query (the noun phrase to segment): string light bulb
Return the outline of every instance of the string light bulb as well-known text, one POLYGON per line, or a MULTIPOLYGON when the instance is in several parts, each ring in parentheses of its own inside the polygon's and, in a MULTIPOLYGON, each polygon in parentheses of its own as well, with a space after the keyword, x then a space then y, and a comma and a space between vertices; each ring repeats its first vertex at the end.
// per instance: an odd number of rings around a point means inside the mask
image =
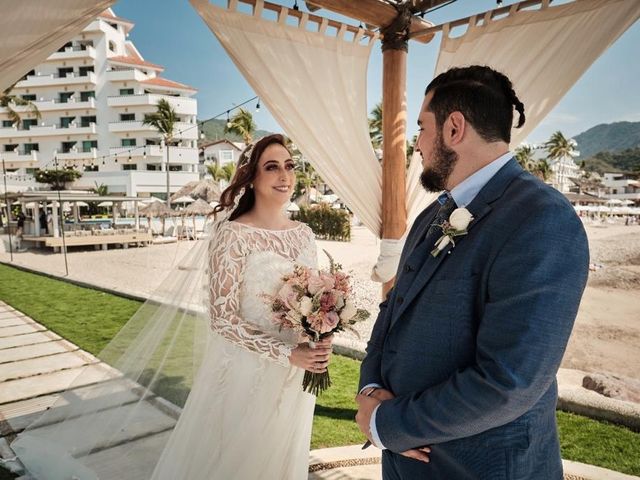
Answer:
POLYGON ((146 150, 146 146, 145 144, 143 151, 143 159, 146 160, 147 156, 146 150))
POLYGON ((260 104, 260 100, 258 99, 256 106, 256 113, 259 113, 260 111, 261 106, 260 104))

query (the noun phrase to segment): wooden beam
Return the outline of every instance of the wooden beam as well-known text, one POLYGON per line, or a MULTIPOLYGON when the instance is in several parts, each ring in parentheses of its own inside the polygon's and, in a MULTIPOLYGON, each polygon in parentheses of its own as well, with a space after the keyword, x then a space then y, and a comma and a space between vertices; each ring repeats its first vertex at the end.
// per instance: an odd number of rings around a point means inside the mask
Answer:
MULTIPOLYGON (((404 234, 407 224, 405 173, 406 169, 406 92, 407 52, 403 50, 388 49, 383 52, 383 94, 382 113, 383 135, 382 216, 382 227, 381 238, 390 239, 399 239, 404 234)), ((383 286, 383 297, 389 291, 393 284, 393 279, 383 286)))
MULTIPOLYGON (((398 13, 396 9, 391 5, 383 0, 309 0, 306 3, 355 19, 366 24, 373 25, 380 27, 386 27, 397 17, 398 13)), ((433 27, 432 23, 418 17, 413 17, 410 26, 410 34, 419 31, 424 31, 428 28, 433 27)), ((411 38, 422 43, 429 43, 434 36, 433 34, 419 34, 415 33, 411 38)))

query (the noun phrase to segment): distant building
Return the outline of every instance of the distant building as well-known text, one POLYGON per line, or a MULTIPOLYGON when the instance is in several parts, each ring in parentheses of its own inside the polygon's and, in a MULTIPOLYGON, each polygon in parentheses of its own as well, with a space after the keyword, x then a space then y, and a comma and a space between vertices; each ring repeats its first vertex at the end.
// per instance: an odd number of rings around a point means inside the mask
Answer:
POLYGON ((56 156, 62 166, 73 166, 84 172, 71 188, 90 189, 97 183, 107 185, 110 192, 131 196, 152 194, 163 198, 166 192, 167 147, 161 148, 159 134, 155 129, 142 123, 145 113, 153 113, 160 98, 169 101, 178 115, 175 138, 181 142, 169 150, 170 189, 173 193, 190 181, 198 180, 198 154, 197 101, 192 97, 197 91, 192 87, 160 77, 163 67, 146 61, 127 37, 135 24, 117 16, 109 9, 100 15, 79 34, 26 75, 14 88, 12 93, 35 103, 42 115, 41 120, 30 118, 24 107, 15 107, 22 117, 21 125, 12 125, 5 108, 0 108, 0 157, 4 158, 7 169, 22 179, 36 168, 53 168, 53 160, 56 156))
POLYGON ((631 201, 636 204, 640 204, 640 181, 633 175, 618 173, 604 173, 602 180, 602 182, 606 189, 606 197, 610 199, 615 199, 623 201, 631 201))
POLYGON ((245 144, 241 142, 233 142, 227 139, 223 139, 215 141, 201 144, 199 148, 199 169, 201 178, 207 175, 207 165, 216 165, 221 167, 227 164, 236 164, 239 159, 240 155, 245 148, 245 144))

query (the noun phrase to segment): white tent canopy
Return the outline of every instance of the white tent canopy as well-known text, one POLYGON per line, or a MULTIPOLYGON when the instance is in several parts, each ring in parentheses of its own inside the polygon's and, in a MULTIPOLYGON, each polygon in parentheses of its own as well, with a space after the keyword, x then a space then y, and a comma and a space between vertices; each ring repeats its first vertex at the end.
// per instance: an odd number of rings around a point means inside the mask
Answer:
POLYGON ((439 56, 435 73, 438 74, 452 67, 476 64, 488 65, 506 74, 512 82, 516 93, 525 106, 526 122, 523 127, 512 131, 512 145, 519 145, 536 127, 594 62, 640 17, 640 2, 636 0, 579 0, 550 7, 550 0, 543 0, 541 8, 518 10, 518 3, 511 5, 510 13, 505 17, 491 20, 491 11, 483 16, 472 17, 467 31, 462 36, 451 38, 448 25, 444 25, 439 56))
POLYGON ((1 5, 0 26, 2 37, 0 44, 0 92, 9 87, 37 65, 41 63, 85 27, 102 12, 114 4, 116 0, 57 0, 53 2, 49 0, 3 0, 1 5))

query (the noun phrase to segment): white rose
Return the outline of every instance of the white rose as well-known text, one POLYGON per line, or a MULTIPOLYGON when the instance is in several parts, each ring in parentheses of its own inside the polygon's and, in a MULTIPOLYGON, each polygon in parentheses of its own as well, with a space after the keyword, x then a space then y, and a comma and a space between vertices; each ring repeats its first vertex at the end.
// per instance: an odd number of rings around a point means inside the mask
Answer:
POLYGON ((286 314, 286 318, 290 321, 295 324, 297 324, 301 323, 302 318, 302 314, 294 310, 291 310, 286 314))
POLYGON ((345 302, 344 297, 340 294, 336 294, 336 298, 335 300, 336 304, 336 308, 339 310, 343 308, 345 304, 345 302))
POLYGON ((347 300, 343 309, 340 315, 341 320, 346 321, 350 320, 352 318, 356 315, 357 311, 357 310, 355 306, 351 300, 347 300))
POLYGON ((468 226, 473 219, 473 217, 469 211, 465 208, 456 208, 451 214, 449 218, 449 223, 453 229, 458 231, 462 231, 466 230, 468 226))
POLYGON ((312 311, 313 306, 312 304, 312 300, 311 298, 307 296, 303 296, 300 300, 299 310, 302 315, 304 316, 308 316, 312 311))

